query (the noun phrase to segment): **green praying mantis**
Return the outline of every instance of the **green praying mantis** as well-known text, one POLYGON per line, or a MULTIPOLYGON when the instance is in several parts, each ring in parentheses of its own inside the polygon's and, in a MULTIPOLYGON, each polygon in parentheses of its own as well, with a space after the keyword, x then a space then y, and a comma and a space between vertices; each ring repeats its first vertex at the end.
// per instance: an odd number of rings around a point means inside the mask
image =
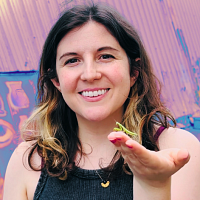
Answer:
POLYGON ((131 137, 139 135, 136 133, 132 132, 127 129, 121 124, 118 122, 116 122, 116 124, 118 127, 119 128, 114 128, 113 131, 122 131, 131 137))

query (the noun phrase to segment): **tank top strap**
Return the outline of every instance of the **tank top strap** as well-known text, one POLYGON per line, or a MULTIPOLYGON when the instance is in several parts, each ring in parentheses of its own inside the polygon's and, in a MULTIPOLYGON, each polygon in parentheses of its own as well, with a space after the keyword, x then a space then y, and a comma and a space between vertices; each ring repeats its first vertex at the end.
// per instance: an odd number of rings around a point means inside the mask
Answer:
POLYGON ((38 200, 41 193, 46 183, 48 176, 48 175, 45 169, 44 168, 41 172, 41 173, 37 186, 35 191, 33 200, 38 200))
POLYGON ((159 137, 165 128, 165 127, 162 126, 160 127, 159 128, 157 131, 154 136, 154 140, 157 141, 159 137))

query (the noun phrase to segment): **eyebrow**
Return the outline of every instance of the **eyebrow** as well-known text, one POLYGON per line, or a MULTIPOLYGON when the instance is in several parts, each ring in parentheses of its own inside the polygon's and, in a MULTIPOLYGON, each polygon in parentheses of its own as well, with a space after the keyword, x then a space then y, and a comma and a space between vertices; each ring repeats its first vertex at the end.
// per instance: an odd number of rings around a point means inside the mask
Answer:
MULTIPOLYGON (((97 50, 97 52, 100 52, 106 50, 113 50, 118 52, 120 50, 118 50, 114 48, 109 46, 104 46, 106 47, 102 47, 97 50)), ((79 55, 77 53, 73 52, 67 52, 69 53, 64 53, 59 59, 60 61, 63 57, 67 56, 74 55, 79 55)))
POLYGON ((64 53, 59 59, 60 61, 63 57, 73 55, 77 55, 77 53, 73 52, 68 52, 70 53, 64 53))
POLYGON ((97 50, 98 52, 101 51, 105 50, 109 50, 120 51, 110 46, 104 46, 106 47, 102 47, 97 50))

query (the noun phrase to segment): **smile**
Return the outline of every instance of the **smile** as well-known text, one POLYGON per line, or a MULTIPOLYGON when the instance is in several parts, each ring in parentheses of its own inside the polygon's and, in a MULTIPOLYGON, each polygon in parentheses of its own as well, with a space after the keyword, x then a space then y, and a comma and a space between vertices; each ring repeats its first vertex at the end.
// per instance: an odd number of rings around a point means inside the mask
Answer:
POLYGON ((100 96, 104 94, 109 90, 107 89, 101 89, 103 90, 89 91, 84 91, 80 94, 83 96, 88 97, 95 97, 100 96))

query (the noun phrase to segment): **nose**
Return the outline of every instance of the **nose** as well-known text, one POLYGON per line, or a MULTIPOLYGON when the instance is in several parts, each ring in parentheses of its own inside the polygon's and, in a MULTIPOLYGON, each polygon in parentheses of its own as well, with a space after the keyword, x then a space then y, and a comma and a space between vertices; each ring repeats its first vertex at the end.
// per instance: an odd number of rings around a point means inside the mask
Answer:
POLYGON ((83 65, 83 71, 81 75, 81 80, 85 81, 92 82, 95 80, 97 80, 101 78, 101 72, 98 71, 97 64, 94 62, 90 62, 92 61, 85 63, 85 65, 83 65))

